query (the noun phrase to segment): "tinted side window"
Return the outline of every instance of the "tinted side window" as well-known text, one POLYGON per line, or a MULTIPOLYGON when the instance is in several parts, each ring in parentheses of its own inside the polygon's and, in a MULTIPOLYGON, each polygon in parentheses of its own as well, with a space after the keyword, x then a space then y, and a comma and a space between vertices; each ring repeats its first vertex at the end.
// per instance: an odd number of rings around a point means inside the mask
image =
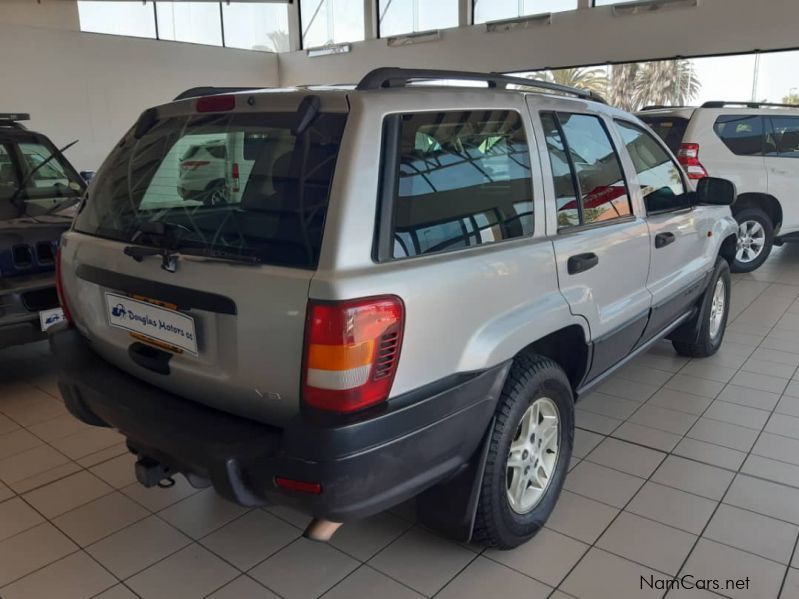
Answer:
POLYGON ((734 154, 742 156, 757 156, 763 153, 764 138, 763 119, 758 116, 726 115, 718 118, 714 126, 714 130, 724 143, 734 154))
POLYGON ((630 199, 620 162, 612 142, 600 118, 590 115, 558 113, 555 117, 565 141, 566 156, 576 176, 577 196, 579 200, 579 208, 576 201, 558 206, 560 212, 567 212, 574 206, 580 210, 580 224, 587 225, 632 215, 630 199))
POLYGON ((799 158, 799 117, 780 117, 771 117, 771 119, 777 151, 780 157, 788 157, 799 158))
POLYGON ((648 212, 654 212, 679 208, 687 205, 686 191, 681 172, 672 159, 659 143, 647 132, 635 125, 621 121, 617 121, 620 133, 636 170, 638 181, 641 187, 646 207, 648 212))
POLYGON ((5 200, 10 198, 17 190, 19 183, 17 171, 8 149, 5 145, 0 145, 0 199, 5 200))
POLYGON ((467 111, 405 114, 401 117, 399 163, 399 175, 394 203, 393 258, 402 258, 496 242, 532 234, 534 221, 529 149, 520 115, 514 111, 467 111))
POLYGON ((580 224, 580 207, 577 199, 576 182, 555 115, 551 113, 546 113, 541 116, 552 172, 556 199, 557 221, 559 229, 580 224))

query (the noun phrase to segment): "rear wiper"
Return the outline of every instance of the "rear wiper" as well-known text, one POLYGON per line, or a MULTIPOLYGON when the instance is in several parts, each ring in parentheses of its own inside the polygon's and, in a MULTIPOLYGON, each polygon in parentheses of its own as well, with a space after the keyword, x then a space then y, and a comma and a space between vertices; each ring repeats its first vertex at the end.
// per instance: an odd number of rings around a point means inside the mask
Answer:
POLYGON ((176 248, 135 246, 126 246, 122 252, 140 263, 145 257, 156 256, 162 256, 162 262, 161 267, 168 272, 175 272, 177 268, 177 260, 180 255, 202 257, 214 260, 233 261, 257 266, 262 261, 256 256, 244 255, 219 249, 207 248, 180 247, 176 248))

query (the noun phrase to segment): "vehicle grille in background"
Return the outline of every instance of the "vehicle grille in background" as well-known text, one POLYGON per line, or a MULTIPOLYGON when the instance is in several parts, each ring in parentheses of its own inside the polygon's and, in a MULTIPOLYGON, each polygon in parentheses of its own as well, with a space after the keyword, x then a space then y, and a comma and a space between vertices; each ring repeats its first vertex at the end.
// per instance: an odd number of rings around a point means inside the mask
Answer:
POLYGON ((386 377, 392 372, 398 355, 398 332, 385 334, 381 339, 378 351, 377 362, 375 371, 374 380, 378 380, 386 377))
POLYGON ((33 264, 33 252, 31 247, 26 245, 17 245, 12 248, 12 258, 14 266, 19 269, 30 268, 33 264))
POLYGON ((55 253, 56 245, 48 241, 37 242, 35 246, 24 244, 17 245, 12 248, 12 261, 14 268, 21 270, 31 269, 34 265, 47 266, 52 266, 55 262, 55 253))
POLYGON ((42 265, 49 264, 53 264, 55 260, 55 253, 53 245, 49 242, 39 242, 36 246, 37 261, 42 265))
POLYGON ((59 305, 56 289, 54 286, 22 293, 22 302, 26 309, 30 311, 39 311, 54 308, 59 305))

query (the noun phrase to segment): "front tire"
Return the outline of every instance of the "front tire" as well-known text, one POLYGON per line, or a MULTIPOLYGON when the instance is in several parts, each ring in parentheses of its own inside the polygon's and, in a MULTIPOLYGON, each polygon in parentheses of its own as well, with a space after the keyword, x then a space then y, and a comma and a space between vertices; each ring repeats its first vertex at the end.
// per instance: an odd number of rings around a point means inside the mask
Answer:
POLYGON ((736 220, 739 224, 738 238, 735 257, 731 265, 731 271, 737 273, 746 273, 754 271, 762 265, 770 254, 774 243, 774 227, 769 216, 762 210, 758 208, 747 208, 734 215, 736 220))
POLYGON ((673 340, 673 346, 679 355, 693 358, 708 357, 716 353, 722 344, 729 314, 731 288, 730 267, 724 259, 719 259, 707 291, 710 295, 704 303, 702 312, 699 316, 701 325, 696 340, 692 342, 673 340))
POLYGON ((512 549, 532 538, 544 524, 553 510, 562 488, 570 461, 574 434, 574 401, 571 386, 563 370, 553 361, 542 356, 522 355, 515 359, 498 404, 495 423, 489 442, 489 448, 475 520, 473 539, 482 545, 502 549, 512 549))

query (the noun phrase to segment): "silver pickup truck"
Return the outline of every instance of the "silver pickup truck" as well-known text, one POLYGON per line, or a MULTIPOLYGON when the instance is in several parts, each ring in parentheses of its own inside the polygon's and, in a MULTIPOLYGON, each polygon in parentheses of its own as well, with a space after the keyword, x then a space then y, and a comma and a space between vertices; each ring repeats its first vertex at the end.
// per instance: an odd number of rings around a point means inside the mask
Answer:
POLYGON ((179 473, 239 504, 288 503, 316 517, 306 535, 325 540, 338 524, 371 515, 415 496, 420 519, 458 537, 501 548, 515 547, 535 535, 556 504, 567 470, 574 433, 574 402, 611 372, 665 336, 682 355, 709 356, 723 343, 730 296, 729 262, 735 255, 737 226, 729 211, 736 191, 729 181, 707 178, 694 190, 671 152, 638 118, 608 106, 589 93, 548 83, 489 74, 379 68, 355 86, 282 90, 195 90, 170 103, 145 111, 102 166, 60 250, 60 290, 70 322, 49 337, 60 369, 59 385, 70 412, 87 423, 118 428, 127 438, 140 482, 150 487, 179 473), (187 149, 202 144, 227 145, 224 186, 214 186, 212 201, 179 193, 187 149))

